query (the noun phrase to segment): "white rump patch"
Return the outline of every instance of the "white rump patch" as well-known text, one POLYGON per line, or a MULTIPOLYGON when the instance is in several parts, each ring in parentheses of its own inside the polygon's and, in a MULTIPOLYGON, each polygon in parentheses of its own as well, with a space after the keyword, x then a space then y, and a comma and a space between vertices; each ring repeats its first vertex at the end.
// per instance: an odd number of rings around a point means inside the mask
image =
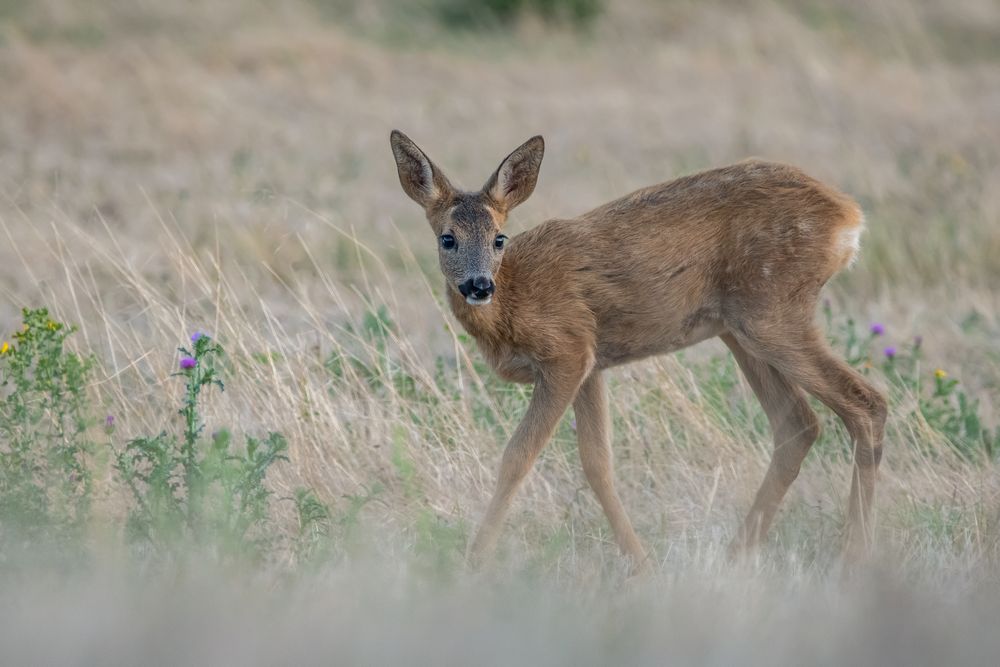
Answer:
POLYGON ((843 267, 851 267, 857 258, 860 246, 860 237, 864 229, 865 220, 863 214, 859 212, 859 221, 857 225, 851 227, 843 228, 837 232, 835 240, 835 254, 839 257, 843 267))

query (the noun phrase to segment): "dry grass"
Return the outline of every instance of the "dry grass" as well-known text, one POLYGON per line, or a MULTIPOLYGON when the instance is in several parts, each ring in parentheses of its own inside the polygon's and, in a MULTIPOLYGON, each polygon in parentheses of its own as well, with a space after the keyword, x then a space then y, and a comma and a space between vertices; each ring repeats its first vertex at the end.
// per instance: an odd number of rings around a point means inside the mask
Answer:
MULTIPOLYGON (((243 431, 281 430, 290 439, 291 459, 272 481, 280 496, 308 483, 339 512, 352 496, 383 489, 359 516, 364 542, 317 590, 352 599, 391 589, 377 598, 350 622, 315 594, 275 603, 278 610, 300 609, 310 637, 328 630, 305 615, 330 616, 334 632, 316 650, 344 650, 361 662, 397 661, 422 635, 401 632, 397 653, 370 652, 348 629, 398 617, 400 608, 468 628, 467 650, 508 648, 514 630, 553 621, 578 602, 557 634, 600 655, 647 663, 665 655, 686 661, 772 663, 820 646, 820 663, 897 648, 898 664, 980 662, 996 644, 946 641, 933 600, 947 593, 951 619, 971 641, 996 604, 973 600, 973 591, 996 583, 1000 538, 996 468, 961 461, 911 411, 912 395, 893 412, 879 500, 880 573, 918 586, 904 595, 893 585, 841 589, 829 576, 850 474, 835 454, 812 455, 793 489, 768 552, 746 572, 730 570, 718 556, 762 476, 770 445, 762 431, 748 427, 756 409, 748 388, 737 390, 732 418, 713 410, 699 390, 698 361, 722 350, 711 343, 685 356, 647 361, 613 372, 616 453, 622 496, 661 565, 651 593, 611 597, 625 618, 641 620, 594 635, 621 570, 598 506, 586 490, 567 426, 543 455, 513 510, 504 544, 506 572, 548 580, 554 589, 521 618, 527 590, 484 603, 465 580, 425 600, 420 576, 397 564, 365 585, 341 581, 370 573, 356 561, 406 562, 429 541, 454 558, 488 498, 503 438, 519 417, 509 402, 476 389, 489 381, 442 306, 432 238, 415 206, 400 193, 386 138, 392 126, 405 130, 461 183, 478 185, 506 152, 535 132, 546 135, 548 150, 537 192, 515 215, 515 232, 547 217, 574 214, 631 189, 754 154, 792 162, 857 196, 870 222, 859 264, 827 290, 836 311, 886 322, 895 344, 922 334, 927 360, 962 379, 991 425, 1000 381, 1000 189, 1000 11, 988 0, 822 4, 803 1, 738 3, 616 3, 587 36, 525 22, 509 35, 444 34, 416 10, 391 3, 287 3, 279 12, 262 3, 0 2, 0 332, 14 329, 21 306, 46 305, 81 328, 78 345, 97 354, 102 370, 93 392, 118 422, 117 440, 158 431, 172 419, 174 349, 196 328, 214 333, 235 361, 225 394, 211 399, 208 428, 233 424, 243 431), (363 331, 365 314, 384 305, 398 326, 388 339, 389 356, 416 381, 417 396, 390 386, 375 390, 357 373, 335 382, 323 364, 335 350, 384 359, 363 331), (832 638, 856 638, 859 617, 889 624, 865 626, 862 645, 841 656, 832 638), (783 623, 803 625, 795 641, 767 639, 783 623), (492 397, 493 426, 470 396, 492 397), (682 621, 663 636, 654 619, 682 621)), ((70 594, 69 610, 95 604, 113 618, 136 602, 130 596, 96 599, 88 584, 70 594)), ((108 469, 101 485, 103 517, 121 516, 124 500, 108 469)), ((533 629, 526 659, 570 663, 533 629)), ((278 633, 274 647, 298 645, 294 617, 278 633)), ((266 623, 272 612, 246 611, 246 623, 266 623)), ((140 648, 157 632, 136 629, 140 648)))

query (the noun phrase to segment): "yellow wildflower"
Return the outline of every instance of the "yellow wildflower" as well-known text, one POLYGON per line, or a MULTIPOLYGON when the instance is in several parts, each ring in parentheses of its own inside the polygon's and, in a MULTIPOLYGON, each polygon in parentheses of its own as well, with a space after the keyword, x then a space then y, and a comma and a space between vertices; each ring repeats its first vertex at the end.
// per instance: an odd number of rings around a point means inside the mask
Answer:
POLYGON ((52 320, 49 320, 46 325, 49 330, 55 331, 58 327, 57 323, 52 320))
POLYGON ((0 345, 0 355, 4 355, 8 354, 11 348, 10 347, 9 343, 5 341, 1 344, 0 345))
POLYGON ((943 379, 947 376, 947 372, 940 368, 935 370, 934 374, 937 379, 943 379))

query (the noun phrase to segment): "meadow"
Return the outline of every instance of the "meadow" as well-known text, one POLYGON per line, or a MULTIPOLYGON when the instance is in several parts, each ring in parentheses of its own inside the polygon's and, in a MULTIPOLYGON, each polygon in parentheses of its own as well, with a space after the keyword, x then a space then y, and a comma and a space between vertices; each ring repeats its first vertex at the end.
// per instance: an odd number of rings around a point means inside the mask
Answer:
POLYGON ((640 664, 997 664, 1000 580, 1000 188, 1000 8, 988 0, 609 2, 587 23, 523 13, 473 24, 442 2, 254 1, 0 0, 0 655, 5 664, 57 663, 640 664), (822 406, 823 434, 809 455, 764 548, 746 563, 730 564, 724 553, 764 474, 772 445, 766 418, 724 346, 716 341, 610 372, 618 490, 655 562, 650 578, 631 580, 580 468, 570 411, 517 497, 493 568, 469 573, 462 558, 493 487, 502 447, 526 406, 531 389, 500 382, 447 310, 433 236, 418 208, 401 192, 387 138, 392 127, 405 131, 462 186, 479 186, 507 153, 533 134, 545 135, 547 150, 536 192, 510 219, 510 236, 550 217, 575 215, 639 187, 753 156, 793 163, 856 197, 868 218, 858 263, 829 284, 817 318, 837 351, 887 393, 891 405, 877 499, 877 547, 868 566, 844 579, 838 558, 851 471, 849 446, 842 425, 822 406))

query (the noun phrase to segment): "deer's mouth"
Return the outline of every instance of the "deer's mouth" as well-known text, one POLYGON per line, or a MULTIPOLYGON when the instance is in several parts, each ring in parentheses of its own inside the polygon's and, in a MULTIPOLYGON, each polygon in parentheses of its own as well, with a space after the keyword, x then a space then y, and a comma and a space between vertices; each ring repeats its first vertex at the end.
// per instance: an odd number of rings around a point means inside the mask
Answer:
POLYGON ((474 306, 485 305, 490 304, 495 288, 495 284, 491 277, 486 275, 480 275, 473 278, 470 278, 458 285, 459 292, 465 297, 467 303, 474 306))
POLYGON ((466 295, 465 299, 468 304, 474 306, 482 306, 490 304, 492 300, 492 296, 493 295, 489 294, 484 297, 480 298, 473 294, 468 294, 470 295, 466 295))

